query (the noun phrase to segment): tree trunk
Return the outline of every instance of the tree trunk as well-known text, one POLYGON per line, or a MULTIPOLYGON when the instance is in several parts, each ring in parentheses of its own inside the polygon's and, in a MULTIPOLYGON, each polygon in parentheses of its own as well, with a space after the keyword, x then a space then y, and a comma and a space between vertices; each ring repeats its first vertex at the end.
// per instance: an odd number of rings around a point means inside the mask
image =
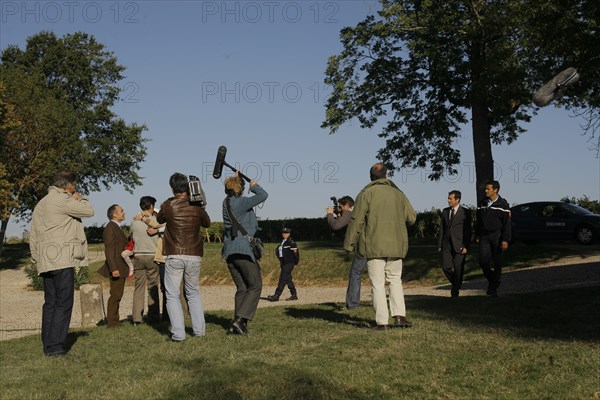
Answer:
POLYGON ((0 255, 2 254, 3 246, 4 245, 6 232, 9 220, 9 218, 6 219, 1 221, 0 230, 0 255))
POLYGON ((473 139, 476 179, 476 191, 477 205, 485 196, 484 191, 485 185, 488 181, 493 179, 493 160, 490 136, 490 123, 487 102, 487 84, 484 72, 486 63, 485 35, 481 22, 480 13, 483 8, 484 3, 480 1, 474 1, 472 4, 473 22, 473 33, 470 52, 470 62, 472 75, 471 90, 472 131, 473 139))
POLYGON ((474 104, 472 110, 472 121, 473 139, 476 179, 476 185, 477 205, 485 196, 484 191, 485 185, 488 181, 492 180, 494 176, 493 160, 490 136, 490 131, 487 108, 484 104, 474 104))

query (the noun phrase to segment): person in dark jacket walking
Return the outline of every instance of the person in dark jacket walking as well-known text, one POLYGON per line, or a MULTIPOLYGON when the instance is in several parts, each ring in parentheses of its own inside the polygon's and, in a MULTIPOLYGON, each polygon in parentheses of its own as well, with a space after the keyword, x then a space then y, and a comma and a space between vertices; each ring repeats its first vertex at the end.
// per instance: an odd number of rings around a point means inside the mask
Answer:
POLYGON ((276 249, 276 255, 280 262, 281 271, 277 288, 274 295, 270 295, 266 298, 270 301, 274 302, 278 301, 286 285, 287 285, 291 293, 290 297, 286 299, 287 301, 298 300, 297 291, 292 279, 292 271, 299 261, 299 251, 298 247, 292 238, 290 237, 291 229, 285 227, 281 229, 282 242, 276 249))
POLYGON ((451 284, 451 297, 458 297, 463 280, 465 258, 470 247, 471 237, 471 213, 469 209, 465 208, 460 204, 461 200, 461 192, 457 190, 449 191, 447 200, 449 206, 442 211, 440 229, 438 240, 438 250, 442 255, 442 270, 448 280, 451 284))
POLYGON ((503 252, 508 249, 509 243, 511 239, 511 226, 509 205, 507 201, 498 195, 500 185, 498 181, 492 180, 487 183, 485 187, 485 192, 486 198, 479 203, 477 210, 477 220, 476 229, 477 241, 479 245, 479 263, 484 275, 489 282, 487 291, 487 295, 497 297, 497 290, 500 285, 503 252))

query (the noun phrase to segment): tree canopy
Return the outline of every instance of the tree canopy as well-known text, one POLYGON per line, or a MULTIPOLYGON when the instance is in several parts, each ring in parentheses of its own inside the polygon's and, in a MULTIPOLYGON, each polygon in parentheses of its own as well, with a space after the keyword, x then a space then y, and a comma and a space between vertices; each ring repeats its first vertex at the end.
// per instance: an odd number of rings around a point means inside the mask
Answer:
MULTIPOLYGON (((455 142, 470 121, 473 137, 477 188, 481 189, 493 176, 493 160, 491 144, 512 143, 524 130, 522 124, 529 121, 538 109, 530 100, 536 89, 564 68, 572 66, 581 71, 582 79, 559 105, 584 111, 597 120, 587 127, 591 135, 597 134, 600 73, 598 67, 598 2, 594 0, 522 0, 518 1, 460 0, 380 0, 382 8, 378 16, 369 16, 355 26, 342 29, 340 35, 343 51, 329 58, 325 81, 332 89, 322 126, 334 134, 350 119, 357 118, 362 128, 373 128, 380 122, 383 126, 379 134, 387 143, 378 153, 378 158, 393 170, 402 167, 430 167, 432 180, 440 179, 444 173, 454 174, 462 156, 455 142)), ((478 189, 478 199, 484 195, 478 189)))
POLYGON ((78 191, 85 194, 118 184, 130 191, 142 183, 138 171, 147 151, 142 133, 146 130, 145 124, 127 123, 110 109, 119 99, 120 89, 119 84, 125 67, 118 64, 117 58, 92 36, 79 32, 58 38, 52 32, 42 32, 28 38, 25 49, 12 45, 2 51, 0 58, 0 213, 2 224, 0 239, 2 244, 9 218, 14 215, 20 218, 28 218, 35 205, 46 194, 55 174, 61 170, 72 170, 78 175, 78 191))

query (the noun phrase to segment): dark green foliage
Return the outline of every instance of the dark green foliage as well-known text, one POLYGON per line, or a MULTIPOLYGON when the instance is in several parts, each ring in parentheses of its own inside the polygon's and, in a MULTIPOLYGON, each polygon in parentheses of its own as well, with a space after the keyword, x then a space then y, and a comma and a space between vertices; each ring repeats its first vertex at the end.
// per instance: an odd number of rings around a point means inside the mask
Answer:
POLYGON ((373 128, 381 124, 379 136, 387 140, 377 157, 391 168, 401 167, 428 168, 432 171, 430 178, 437 180, 445 173, 454 174, 461 158, 456 142, 470 121, 473 136, 478 201, 482 196, 484 183, 493 178, 492 144, 512 143, 524 131, 523 124, 530 121, 537 109, 531 102, 532 95, 541 85, 567 66, 577 67, 586 76, 585 83, 575 86, 558 105, 581 108, 588 125, 583 127, 593 138, 600 132, 600 94, 599 43, 600 3, 596 0, 503 1, 463 0, 381 0, 381 10, 378 16, 369 16, 355 26, 341 29, 340 40, 344 50, 329 58, 325 81, 332 89, 332 95, 328 98, 323 126, 333 134, 355 117, 363 128, 373 128))
MULTIPOLYGON (((35 264, 30 264, 23 269, 30 281, 30 285, 33 290, 39 291, 44 290, 43 282, 43 278, 38 274, 37 268, 35 264)), ((79 289, 80 286, 89 283, 89 271, 87 266, 83 266, 76 270, 75 276, 74 274, 75 289, 79 289)))
MULTIPOLYGON (((130 191, 142 182, 138 172, 147 151, 142 135, 147 126, 134 123, 127 123, 111 110, 118 100, 121 89, 119 85, 125 67, 118 64, 117 58, 91 35, 80 32, 58 37, 53 32, 42 32, 28 38, 25 50, 11 44, 0 53, 0 108, 6 111, 7 121, 0 122, 0 158, 6 171, 0 175, 1 188, 8 186, 13 203, 1 202, 0 209, 3 228, 11 215, 27 219, 36 204, 45 194, 58 170, 73 170, 79 177, 77 188, 83 194, 120 184, 130 191)), ((0 230, 0 244, 5 232, 0 230)))
POLYGON ((31 282, 30 285, 34 290, 39 291, 43 290, 44 289, 43 284, 43 279, 38 273, 38 272, 37 268, 35 264, 30 264, 25 267, 24 271, 27 276, 31 282))

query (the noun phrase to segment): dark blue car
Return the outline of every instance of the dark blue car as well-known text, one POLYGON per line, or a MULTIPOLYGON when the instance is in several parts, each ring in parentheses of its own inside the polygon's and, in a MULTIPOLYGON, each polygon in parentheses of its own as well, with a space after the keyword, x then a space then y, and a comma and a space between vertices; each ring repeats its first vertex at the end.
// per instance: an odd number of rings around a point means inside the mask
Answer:
POLYGON ((575 239, 582 244, 590 244, 600 236, 600 216, 582 207, 570 203, 554 201, 544 201, 521 204, 511 208, 511 218, 513 239, 522 240, 526 243, 533 243, 540 240, 575 239))

